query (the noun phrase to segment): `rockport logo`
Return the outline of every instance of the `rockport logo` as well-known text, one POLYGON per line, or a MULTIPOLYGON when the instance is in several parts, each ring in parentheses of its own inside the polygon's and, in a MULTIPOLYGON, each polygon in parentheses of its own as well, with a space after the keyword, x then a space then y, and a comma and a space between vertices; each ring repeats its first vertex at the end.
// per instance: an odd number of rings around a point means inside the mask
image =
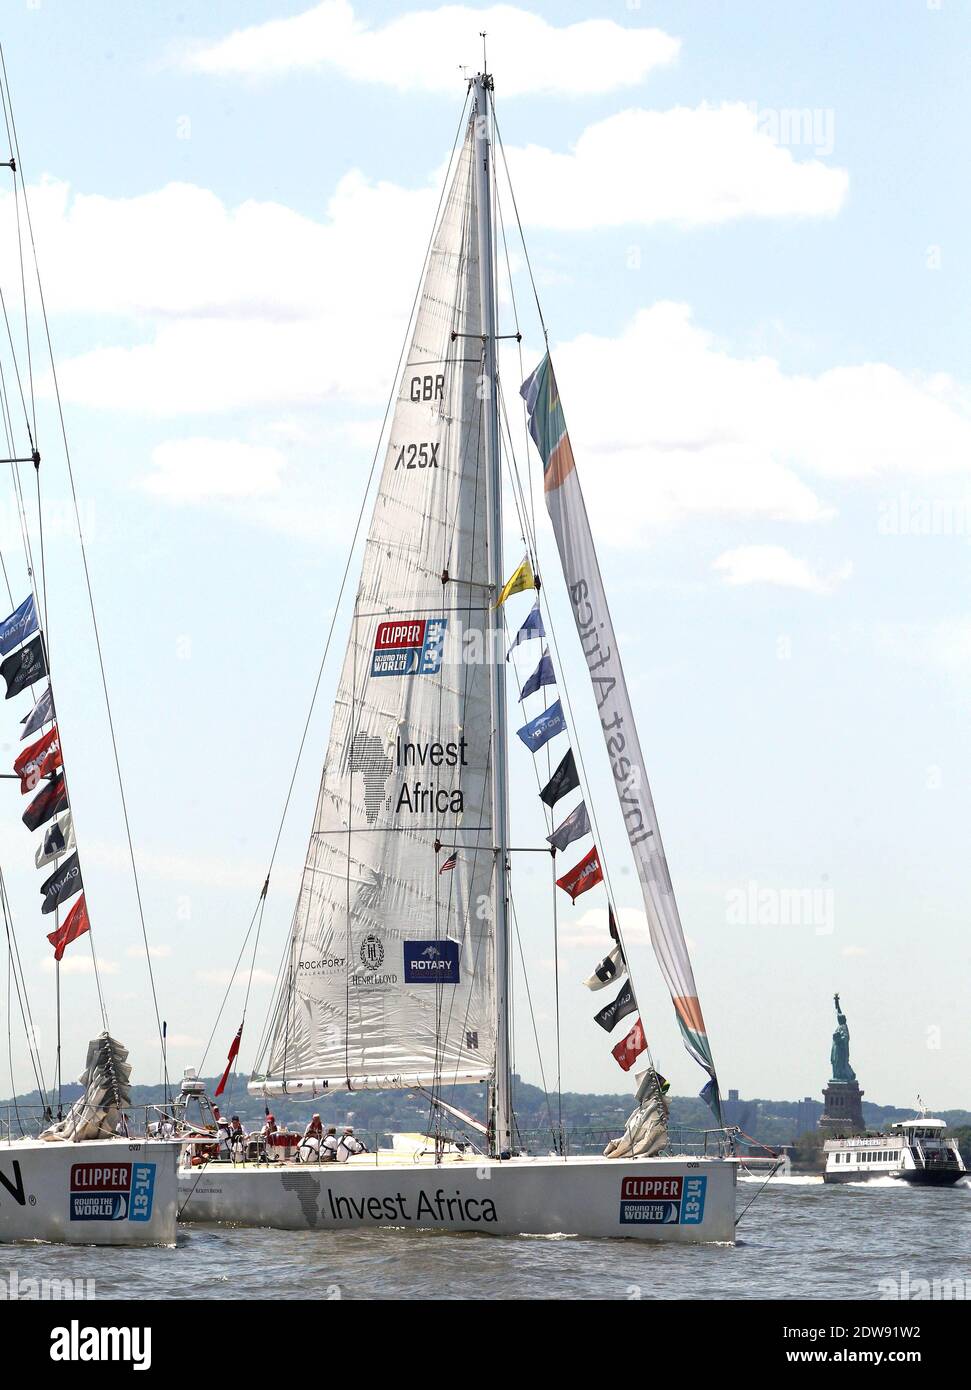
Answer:
POLYGON ((50 1360, 55 1361, 92 1362, 96 1361, 131 1362, 133 1370, 148 1370, 152 1365, 151 1351, 152 1331, 150 1327, 109 1327, 81 1326, 77 1320, 72 1320, 68 1326, 54 1327, 51 1332, 50 1360))
POLYGON ((0 1184, 13 1200, 20 1206, 26 1205, 26 1197, 22 1173, 19 1160, 13 1160, 13 1181, 0 1168, 0 1184))
POLYGON ((345 966, 345 957, 338 957, 334 956, 321 958, 314 960, 300 960, 298 970, 311 972, 320 970, 337 969, 345 966))

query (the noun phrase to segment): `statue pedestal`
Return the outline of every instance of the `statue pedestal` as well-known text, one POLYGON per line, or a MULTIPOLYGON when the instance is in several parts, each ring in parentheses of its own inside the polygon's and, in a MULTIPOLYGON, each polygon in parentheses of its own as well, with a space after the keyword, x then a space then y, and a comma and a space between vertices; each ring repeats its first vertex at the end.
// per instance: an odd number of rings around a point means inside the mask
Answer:
POLYGON ((862 1092, 857 1081, 845 1082, 831 1080, 823 1091, 824 1111, 818 1122, 818 1128, 827 1138, 846 1137, 865 1133, 866 1128, 862 1111, 862 1092))

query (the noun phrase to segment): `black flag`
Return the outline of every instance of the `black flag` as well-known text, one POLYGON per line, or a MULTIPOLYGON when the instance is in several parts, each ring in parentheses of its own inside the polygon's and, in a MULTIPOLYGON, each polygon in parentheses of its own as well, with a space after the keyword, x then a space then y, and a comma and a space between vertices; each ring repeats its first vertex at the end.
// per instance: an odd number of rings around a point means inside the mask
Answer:
POLYGON ((579 786, 579 780, 572 750, 569 749, 547 783, 540 793, 540 797, 551 809, 560 798, 579 786))
POLYGON ((75 852, 42 884, 40 890, 43 895, 42 913, 47 914, 54 911, 57 906, 82 890, 83 886, 77 852, 75 852))
POLYGON ((34 830, 68 807, 68 799, 63 775, 59 775, 48 783, 31 802, 23 814, 22 819, 28 829, 34 830))
POLYGON ((636 1010, 636 1004, 632 985, 628 981, 613 1002, 593 1016, 596 1022, 609 1033, 620 1020, 636 1010))
POLYGON ((563 851, 574 841, 590 833, 590 824, 585 802, 581 801, 552 834, 547 837, 548 842, 558 851, 563 851))
POLYGON ((41 637, 39 635, 4 660, 0 665, 0 673, 3 677, 7 686, 5 699, 9 699, 47 675, 47 666, 41 637))

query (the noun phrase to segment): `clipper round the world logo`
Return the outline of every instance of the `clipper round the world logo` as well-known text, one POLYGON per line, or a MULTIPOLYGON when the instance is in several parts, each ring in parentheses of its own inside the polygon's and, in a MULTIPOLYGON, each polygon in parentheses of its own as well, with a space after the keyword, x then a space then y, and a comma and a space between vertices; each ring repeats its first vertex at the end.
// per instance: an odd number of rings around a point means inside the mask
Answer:
POLYGON ((441 668, 444 639, 448 621, 443 616, 425 619, 400 619, 382 622, 377 626, 370 675, 375 676, 409 676, 437 674, 441 668))

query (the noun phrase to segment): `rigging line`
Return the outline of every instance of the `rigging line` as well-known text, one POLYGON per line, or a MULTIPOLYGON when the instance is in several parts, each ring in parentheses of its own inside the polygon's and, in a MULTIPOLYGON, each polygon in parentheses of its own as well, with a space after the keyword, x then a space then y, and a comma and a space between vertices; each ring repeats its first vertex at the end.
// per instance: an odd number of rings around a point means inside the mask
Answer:
MULTIPOLYGON (((498 220, 502 238, 508 286, 516 329, 516 345, 519 363, 519 381, 525 380, 521 332, 515 287, 506 235, 505 224, 502 214, 501 196, 497 179, 497 196, 498 220)), ((533 536, 536 536, 536 514, 534 489, 532 485, 532 474, 528 472, 529 484, 529 507, 533 536)), ((525 401, 520 395, 520 400, 527 459, 529 438, 525 401)), ((507 429, 509 433, 510 447, 515 467, 515 452, 512 446, 512 438, 507 419, 507 429)), ((505 417, 504 394, 500 398, 505 417)))
POLYGON ((538 1029, 529 982, 522 939, 514 897, 510 894, 510 901, 518 950, 522 969, 528 1009, 533 1035, 543 1092, 547 1110, 551 1137, 555 1140, 555 1129, 549 1091, 546 1079, 542 1048, 539 1040, 538 1029))
MULTIPOLYGON (((493 106, 493 120, 496 138, 500 151, 515 218, 537 312, 548 350, 549 335, 540 303, 531 261, 527 247, 504 146, 493 106)), ((587 802, 597 845, 601 846, 600 853, 603 854, 601 838, 581 752, 577 743, 577 754, 584 798, 587 802)), ((635 1004, 637 1003, 631 964, 620 923, 619 912, 615 910, 615 923, 620 947, 626 963, 628 976, 635 1004)), ((558 668, 562 677, 563 669, 548 602, 541 596, 541 601, 546 610, 558 668)), ((605 863, 603 865, 604 879, 610 905, 616 902, 605 863)), ((571 728, 575 727, 568 691, 563 680, 563 691, 571 728)), ((654 1070, 654 1061, 644 1029, 645 1048, 650 1066, 654 1070)), ((530 499, 533 497, 532 474, 530 470, 530 499)), ((521 339, 520 341, 520 367, 522 372, 521 339)), ((526 423, 525 406, 523 402, 524 425, 526 423)), ((527 425, 527 454, 528 458, 528 429, 527 425)))
MULTIPOLYGON (((13 925, 13 919, 7 894, 5 879, 0 868, 0 904, 3 914, 8 953, 8 959, 12 964, 14 981, 17 991, 18 1003, 35 1081, 45 1105, 49 1105, 40 1052, 36 1039, 36 1034, 19 951, 19 944, 13 925)), ((12 1017, 8 1001, 8 1029, 12 1017)), ((11 1084, 13 1085, 12 1060, 11 1062, 11 1084)))
MULTIPOLYGON (((482 437, 482 403, 480 398, 476 428, 474 432, 475 444, 473 484, 473 504, 471 524, 472 544, 469 548, 468 571, 470 586, 466 610, 470 616, 473 609, 471 583, 475 570, 476 557, 474 540, 478 518, 479 486, 483 460, 482 437)), ((469 689, 475 668, 472 662, 465 662, 461 701, 462 723, 464 728, 469 698, 469 689)), ((470 885, 475 882, 480 846, 478 830, 470 874, 470 885)), ((473 992, 470 988, 466 999, 462 1030, 466 1031, 473 1004, 473 992)), ((473 979, 477 978, 478 957, 484 935, 479 931, 476 938, 476 947, 473 962, 473 979)), ((483 794, 489 783, 492 754, 492 740, 490 739, 486 760, 486 776, 483 782, 483 794)), ((454 993, 450 996, 448 1014, 445 1026, 448 1033, 451 1029, 456 997, 454 993)), ((471 895, 467 904, 463 931, 468 931, 472 909, 471 895)), ((464 476, 468 447, 474 434, 470 431, 466 439, 463 454, 462 471, 464 476)), ((455 1086, 460 1061, 457 1057, 452 1082, 455 1086)), ((459 831, 458 812, 452 832, 457 835, 459 831)), ((449 890, 449 902, 454 888, 454 882, 450 877, 449 890)), ((458 782, 461 789, 462 774, 460 768, 458 782)), ((485 348, 478 361, 481 368, 485 348)), ((487 661, 493 659, 485 652, 487 661)))
MULTIPOLYGON (((568 717, 568 733, 570 740, 570 747, 574 749, 580 775, 582 799, 587 805, 595 844, 599 847, 599 851, 609 906, 613 908, 618 940, 625 962, 635 1004, 637 1000, 630 960, 620 924, 615 898, 606 863, 592 796, 578 741, 575 736, 576 726, 570 701, 568 687, 556 637, 556 633, 548 601, 540 589, 539 600, 545 611, 554 654, 557 675, 556 688, 564 700, 568 717)), ((548 828, 552 834, 554 808, 548 808, 545 812, 548 828)), ((645 1031, 645 1051, 652 1069, 655 1065, 645 1031)), ((541 784, 535 754, 532 760, 538 790, 541 784)), ((517 655, 512 656, 514 671, 521 684, 517 655)))
MULTIPOLYGON (((17 169, 14 169, 14 200, 24 320, 25 344, 27 359, 29 389, 33 427, 33 442, 36 448, 37 432, 36 399, 34 386, 33 367, 26 286, 25 263, 21 224, 17 169)), ((4 81, 0 88, 4 96, 4 117, 7 128, 8 146, 10 146, 10 121, 8 117, 9 94, 4 91, 6 84, 6 75, 4 71, 4 81)), ((17 162, 19 166, 19 149, 17 162)), ((22 175, 19 182, 23 184, 22 175)))
POLYGON ((514 213, 528 271, 536 308, 545 339, 548 343, 548 332, 539 299, 532 267, 522 230, 522 224, 508 167, 505 150, 495 115, 495 108, 493 103, 493 120, 495 127, 496 140, 501 154, 514 213))
POLYGON ((6 299, 0 286, 0 307, 2 311, 12 358, 24 415, 25 426, 30 440, 32 452, 34 447, 34 443, 31 431, 30 417, 24 392, 22 380, 7 309, 6 299))
MULTIPOLYGON (((556 660, 556 668, 560 675, 559 690, 562 685, 561 695, 565 705, 570 745, 575 751, 575 758, 579 773, 583 798, 587 805, 589 817, 603 872, 609 907, 613 907, 615 925, 635 1005, 640 1015, 640 1010, 633 978, 632 962, 624 938, 615 896, 606 862, 594 803, 579 741, 575 736, 576 725, 567 684, 563 677, 563 667, 549 603, 541 597, 541 601, 545 607, 550 636, 556 660)), ((645 1039, 645 1050, 653 1070, 654 1064, 642 1018, 642 1029, 645 1039)))
POLYGON ((561 1155, 565 1156, 563 1129, 562 1099, 561 1041, 559 934, 558 925, 558 912, 555 858, 551 856, 552 903, 553 907, 554 982, 554 1006, 555 1030, 557 1110, 559 1142, 559 1148, 561 1155))
MULTIPOLYGON (((448 534, 450 469, 446 472, 444 482, 443 573, 443 598, 453 543, 458 530, 462 493, 461 482, 465 475, 467 455, 474 437, 476 444, 476 463, 472 526, 473 543, 470 549, 468 576, 469 588, 465 603, 459 611, 471 616, 473 597, 475 519, 478 499, 479 430, 466 432, 458 471, 459 485, 456 490, 453 533, 450 540, 448 534)), ((456 276, 455 293, 450 313, 451 332, 449 349, 457 359, 458 352, 454 335, 461 316, 467 314, 471 280, 468 275, 473 183, 470 170, 465 182, 465 188, 462 198, 462 220, 459 241, 459 262, 466 268, 456 276)), ((454 1003, 454 993, 449 998, 448 1018, 443 1029, 442 1017, 445 1000, 441 988, 436 988, 435 1005, 435 1065, 432 1095, 442 1087, 447 1040, 454 1003)), ((449 393, 458 397, 458 417, 461 422, 464 415, 465 372, 449 371, 449 393)), ((465 727, 468 701, 469 670, 466 665, 460 704, 460 724, 465 727)), ((436 937, 440 936, 441 887, 437 871, 434 881, 436 937)), ((443 728, 444 712, 444 671, 440 670, 438 682, 438 714, 439 728, 443 728)), ((455 887, 454 874, 450 874, 446 906, 446 930, 450 918, 455 887)), ((456 417, 454 413, 449 416, 445 455, 452 424, 456 417)), ((435 1110, 436 1135, 440 1133, 441 1115, 435 1110)), ((442 823, 436 826, 436 839, 440 839, 445 820, 443 814, 442 823)), ((462 771, 460 766, 457 780, 460 792, 462 785, 462 771)), ((455 828, 457 833, 458 812, 456 816, 455 828)), ((481 414, 481 399, 477 404, 481 414)))
POLYGON ((24 199, 25 217, 29 236, 60 427, 81 554, 84 577, 93 629, 121 805, 122 809, 146 961, 160 1046, 164 1055, 166 1050, 149 944, 120 759, 108 686, 99 626, 97 619, 91 578, 58 377, 29 204, 2 48, 0 44, 0 71, 7 94, 10 125, 24 199))
POLYGON ((198 1073, 202 1077, 204 1067, 224 1010, 231 990, 235 982, 236 975, 261 905, 266 900, 261 896, 260 903, 254 911, 242 945, 215 1019, 212 1031, 207 1042, 199 1064, 198 1073))
MULTIPOLYGON (((451 172, 462 131, 467 122, 466 113, 471 95, 467 93, 460 117, 427 244, 419 277, 409 313, 404 337, 367 478, 333 612, 306 719, 303 728, 281 816, 270 857, 266 879, 270 877, 282 835, 331 644, 360 532, 389 417, 399 389, 399 382, 411 340, 416 313, 422 296, 426 273, 438 231, 441 212, 446 200, 451 172)), ((307 861, 301 881, 300 895, 304 892, 307 861)))

